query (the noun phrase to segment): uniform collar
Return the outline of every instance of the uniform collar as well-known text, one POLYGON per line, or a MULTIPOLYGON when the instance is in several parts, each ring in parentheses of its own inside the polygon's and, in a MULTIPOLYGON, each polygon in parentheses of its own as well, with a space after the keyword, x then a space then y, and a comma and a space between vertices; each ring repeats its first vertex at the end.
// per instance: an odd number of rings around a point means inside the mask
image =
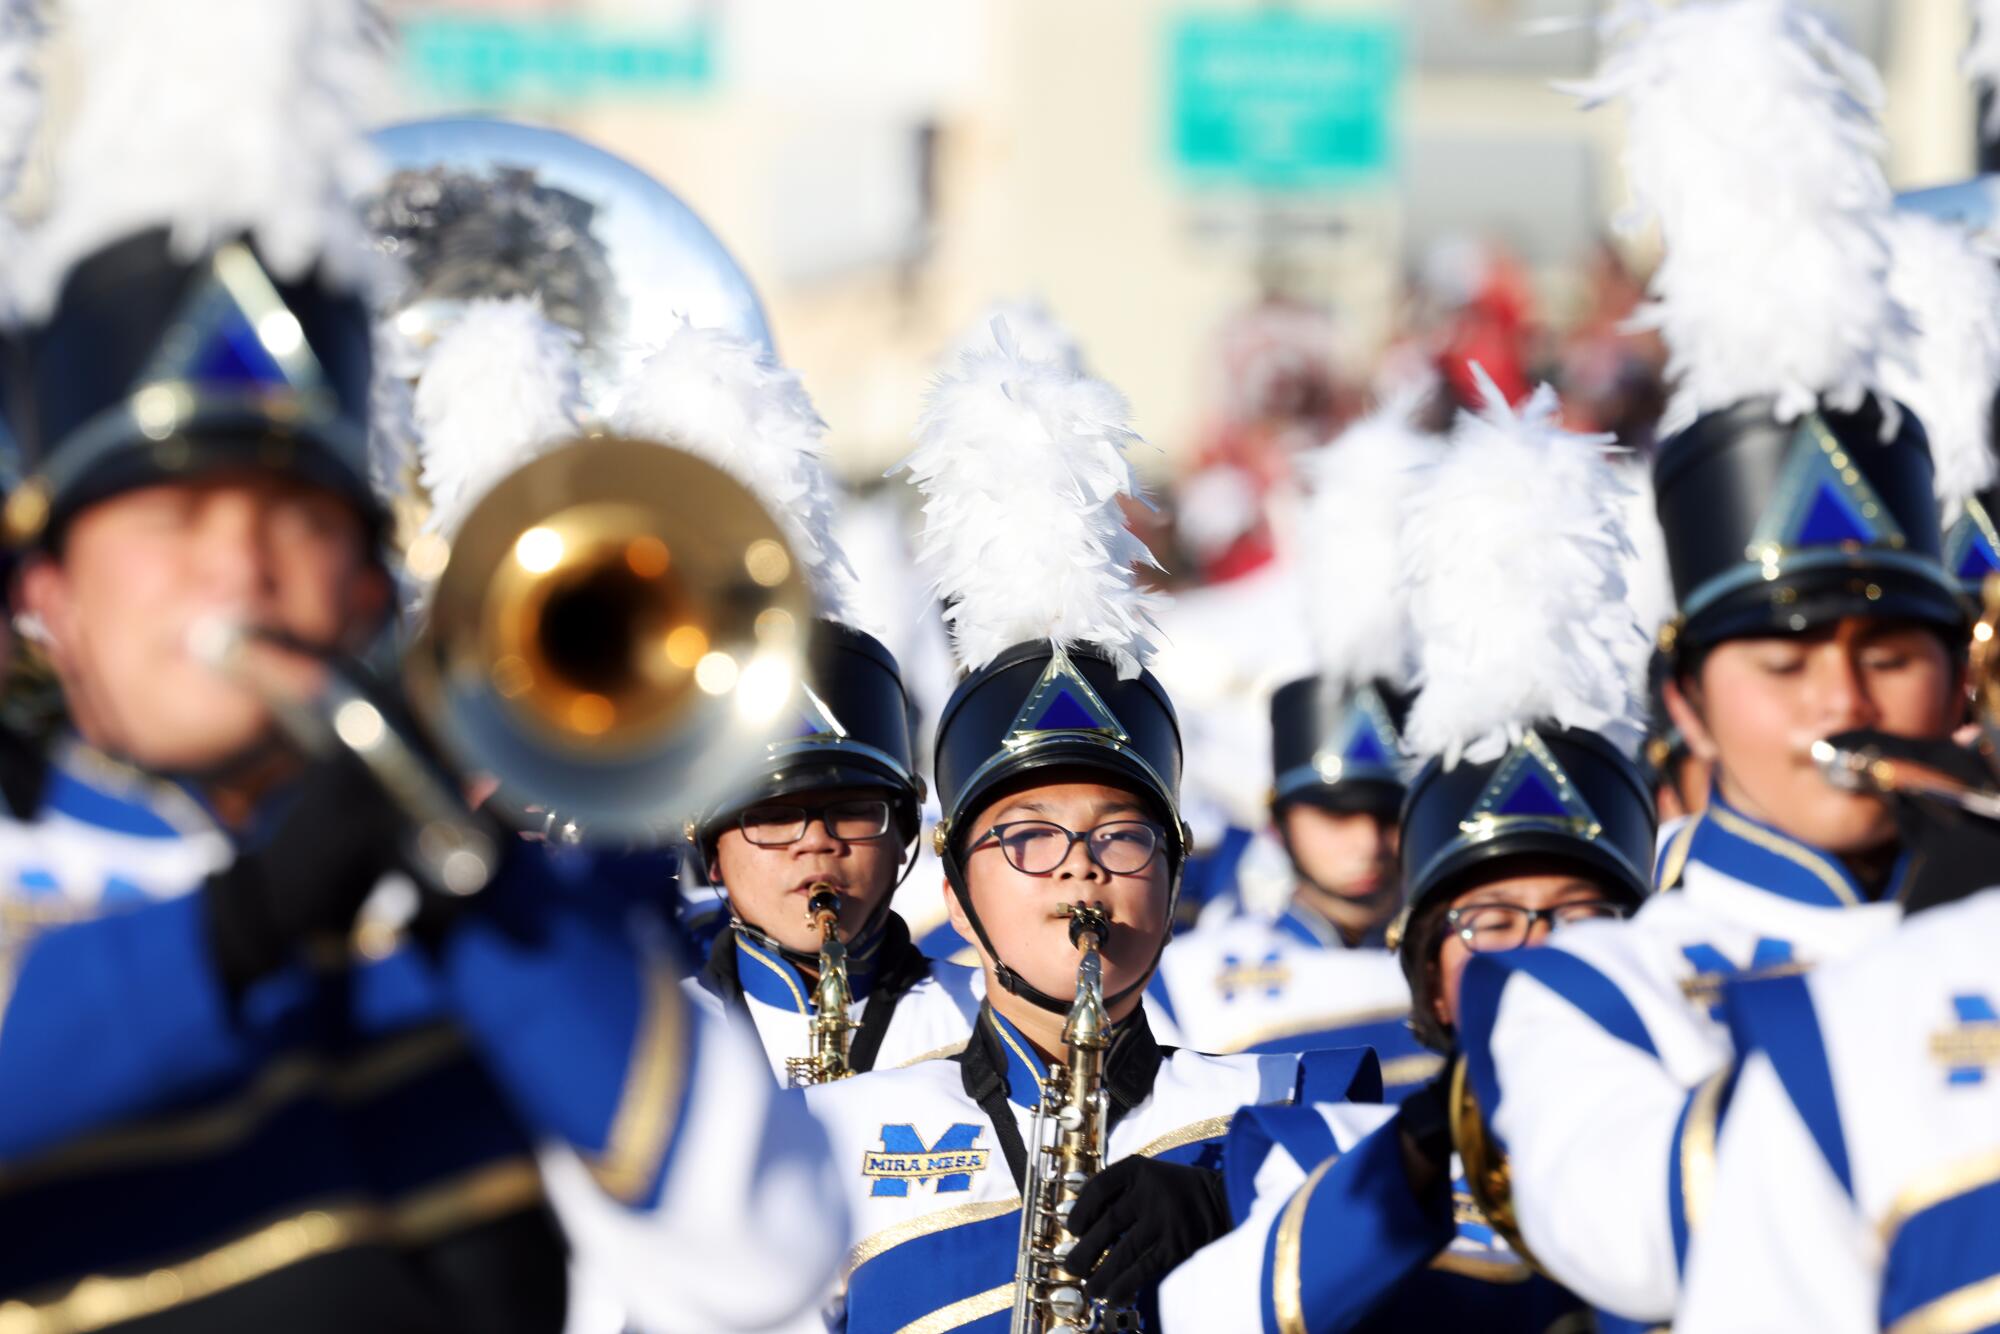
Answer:
MULTIPOLYGON (((977 1099, 988 1078, 997 1078, 1009 1102, 1031 1111, 1039 1105, 1043 1079, 1049 1069, 1018 1029, 988 1005, 983 1005, 971 1039, 961 1056, 966 1090, 977 1099)), ((1150 1030, 1142 1004, 1116 1030, 1105 1063, 1105 1085, 1110 1098, 1113 1120, 1149 1097, 1164 1055, 1150 1030)))
MULTIPOLYGON (((1907 859, 1899 858, 1884 893, 1872 895, 1838 857, 1801 841, 1732 807, 1722 796, 1718 788, 1711 792, 1709 805, 1686 832, 1685 862, 1701 865, 1766 892, 1807 905, 1825 907, 1850 907, 1895 897, 1903 877, 1907 859)), ((1663 862, 1663 871, 1674 869, 1663 862)), ((1675 887, 1663 882, 1662 889, 1675 887)))
MULTIPOLYGON (((812 1015, 814 987, 769 937, 740 920, 733 922, 729 936, 736 954, 736 977, 744 995, 774 1007, 802 1015, 812 1015)), ((848 979, 851 994, 856 1001, 866 1001, 880 972, 879 965, 889 951, 884 948, 893 914, 884 912, 881 923, 862 940, 849 946, 848 979)))
POLYGON ((1274 923, 1278 932, 1309 947, 1333 950, 1385 948, 1386 943, 1386 923, 1372 928, 1357 942, 1350 945, 1332 922, 1316 912, 1301 907, 1294 899, 1274 923))
POLYGON ((50 766, 42 788, 41 809, 110 832, 143 839, 174 839, 216 834, 220 827, 193 789, 157 776, 109 756, 70 733, 53 741, 50 766))

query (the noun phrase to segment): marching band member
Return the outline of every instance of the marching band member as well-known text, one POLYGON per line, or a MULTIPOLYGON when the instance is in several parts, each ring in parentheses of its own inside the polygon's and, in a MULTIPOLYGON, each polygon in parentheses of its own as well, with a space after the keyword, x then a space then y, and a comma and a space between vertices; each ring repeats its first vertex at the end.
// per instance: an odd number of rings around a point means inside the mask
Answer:
POLYGON ((1802 1328, 1853 1331, 1987 1328, 1995 1320, 2000 1254, 1989 1219, 2000 1190, 2000 1099, 1992 1074, 1996 1059, 1993 999, 2000 985, 1991 946, 2000 933, 2000 826, 1992 818, 1993 773, 1976 756, 1945 743, 1917 743, 1865 732, 1836 739, 1842 749, 1894 767, 1929 769, 1923 781, 1971 788, 1984 812, 1958 809, 1953 796, 1899 795, 1899 815, 1918 858, 1904 923, 1893 935, 1852 957, 1807 975, 1745 982, 1731 987, 1731 1008, 1742 1054, 1720 1138, 1708 1220, 1690 1251, 1685 1299, 1675 1328, 1702 1331, 1802 1328))
POLYGON ((1365 1045, 1376 1049, 1391 1098, 1413 1089, 1435 1074, 1439 1061, 1411 1032, 1408 984, 1382 937, 1398 907, 1397 818, 1406 780, 1399 730, 1408 705, 1407 608, 1396 576, 1399 521, 1408 480, 1438 446, 1410 425, 1422 391, 1394 400, 1309 459, 1311 595, 1306 607, 1321 661, 1318 674, 1281 685, 1270 702, 1274 771, 1270 815, 1296 882, 1288 907, 1275 921, 1238 917, 1182 935, 1164 957, 1149 993, 1177 1042, 1205 1052, 1302 1050, 1365 1045))
MULTIPOLYGON (((1473 955, 1542 944, 1558 927, 1624 916, 1646 898, 1654 828, 1651 796, 1628 753, 1640 730, 1637 672, 1647 646, 1635 620, 1600 614, 1626 602, 1606 581, 1627 542, 1619 481, 1595 439, 1561 432, 1546 386, 1517 415, 1491 387, 1485 411, 1462 418, 1448 454, 1415 475, 1403 514, 1405 567, 1398 586, 1414 613, 1419 693, 1406 735, 1431 757, 1414 780, 1402 816, 1405 909, 1397 939, 1419 1033, 1438 1052, 1451 1048, 1461 976, 1473 955)), ((1451 1148, 1445 1080, 1435 1080, 1394 1110, 1361 1107, 1251 1109, 1239 1114, 1223 1150, 1236 1229, 1177 1270, 1161 1288, 1168 1329, 1262 1328, 1268 1331, 1435 1328, 1547 1330, 1579 1301, 1530 1269, 1478 1211, 1451 1148)))
POLYGON ((84 80, 55 160, 57 190, 47 215, 13 242, 16 318, 6 341, 6 417, 28 467, 7 508, 22 612, 60 684, 70 714, 31 812, 4 821, 0 1085, 37 1094, 0 1099, 1 1321, 28 1329, 556 1330, 564 1326, 566 1253, 587 1250, 650 1327, 759 1328, 796 1310, 838 1255, 843 1217, 816 1126, 772 1091, 755 1048, 689 1011, 665 932, 636 931, 627 912, 658 891, 612 858, 548 858, 530 843, 504 840, 486 888, 452 914, 433 902, 359 955, 344 946, 370 892, 392 897, 416 824, 352 755, 307 760, 286 744, 267 695, 214 668, 199 632, 221 618, 263 633, 242 651, 274 677, 308 686, 327 655, 357 653, 389 614, 384 512, 371 488, 365 438, 376 265, 355 200, 372 182, 359 102, 380 54, 377 16, 356 4, 212 0, 197 4, 76 3, 54 14, 84 80))
POLYGON ((1674 721, 1715 776, 1707 809, 1667 837, 1655 873, 1660 891, 1630 923, 1565 931, 1547 950, 1475 959, 1465 975, 1459 1015, 1467 1088, 1478 1114, 1459 1121, 1467 1160, 1505 1157, 1504 1172, 1471 1176, 1495 1219, 1512 1217, 1527 1250, 1548 1272, 1596 1305, 1634 1321, 1671 1317, 1690 1237, 1702 1224, 1732 1047, 1728 979, 1738 975, 1789 975, 1846 955, 1895 926, 1906 867, 1893 815, 1880 799, 1829 787, 1809 758, 1815 740, 1861 726, 1904 737, 1942 738, 1960 719, 1965 614, 1940 559, 1932 460, 1921 423, 1891 398, 1885 367, 1907 351, 1908 314, 1889 289, 1888 191, 1874 157, 1876 88, 1866 64, 1792 3, 1722 0, 1644 16, 1639 34, 1615 49, 1592 92, 1626 103, 1633 188, 1662 224, 1666 255, 1655 281, 1656 314, 1680 376, 1668 434, 1655 458, 1656 493, 1679 610, 1665 637, 1674 673, 1664 690, 1674 721))
POLYGON ((846 1330, 1002 1327, 1015 1304, 1024 1233, 1022 1198, 1049 1170, 1035 1112, 1082 1050, 1100 1057, 1103 1105, 1077 1121, 1102 1166, 1068 1220, 1081 1239, 1069 1260, 1082 1276, 1109 1250, 1119 1283, 1090 1297, 1145 1306, 1163 1270, 1226 1226, 1219 1176, 1203 1165, 1235 1108, 1311 1095, 1333 1102, 1376 1080, 1367 1052, 1219 1057, 1162 1049, 1149 1028, 1142 994, 1166 944, 1186 840, 1176 801, 1182 754, 1172 706, 1146 667, 1148 615, 1132 567, 1148 555, 1126 528, 1118 502, 1133 493, 1124 403, 1109 386, 1060 363, 1024 357, 1000 327, 994 350, 969 352, 934 391, 907 466, 928 500, 921 550, 948 605, 956 652, 967 673, 939 719, 935 770, 944 818, 938 838, 954 925, 978 951, 987 997, 970 1042, 959 1056, 813 1088, 805 1095, 846 1163, 859 1237, 833 1319, 846 1330), (1103 1047, 1071 1045, 1086 1020, 1103 1047))
POLYGON ((773 512, 794 514, 795 544, 810 551, 821 618, 797 706, 743 787, 726 794, 689 828, 707 876, 727 897, 731 922, 716 939, 695 992, 718 1011, 749 1021, 779 1078, 807 1084, 935 1055, 963 1044, 979 1008, 976 972, 965 966, 925 958, 890 903, 919 830, 923 784, 912 763, 914 709, 893 656, 876 638, 844 622, 850 574, 833 530, 833 489, 820 459, 823 426, 796 375, 773 365, 756 345, 724 331, 690 328, 678 331, 642 366, 620 405, 618 420, 627 432, 671 441, 721 466, 758 492, 773 512), (816 919, 815 895, 835 895, 829 935, 816 919), (837 1017, 819 1013, 830 986, 846 998, 837 1017))

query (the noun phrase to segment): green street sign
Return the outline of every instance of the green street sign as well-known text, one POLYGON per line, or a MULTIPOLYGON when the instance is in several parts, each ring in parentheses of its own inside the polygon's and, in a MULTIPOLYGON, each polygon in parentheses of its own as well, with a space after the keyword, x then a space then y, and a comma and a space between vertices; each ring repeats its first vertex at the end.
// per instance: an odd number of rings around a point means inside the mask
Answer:
POLYGON ((1177 168, 1194 184, 1283 192, 1323 191, 1371 183, 1387 174, 1393 165, 1393 110, 1402 68, 1401 29, 1392 18, 1255 10, 1181 15, 1171 27, 1168 63, 1171 152, 1177 168))
POLYGON ((493 106, 571 104, 584 101, 637 98, 702 90, 713 82, 715 70, 711 25, 700 17, 669 26, 609 23, 571 17, 496 18, 440 12, 410 16, 399 25, 406 86, 426 100, 459 105, 493 106))

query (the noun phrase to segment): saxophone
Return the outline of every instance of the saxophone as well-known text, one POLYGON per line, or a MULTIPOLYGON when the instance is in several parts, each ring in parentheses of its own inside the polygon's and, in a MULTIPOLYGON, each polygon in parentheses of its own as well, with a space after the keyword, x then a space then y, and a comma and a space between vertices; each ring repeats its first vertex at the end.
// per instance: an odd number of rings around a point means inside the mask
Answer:
POLYGON ((830 889, 818 889, 808 900, 808 923, 821 932, 814 1012, 808 1022, 808 1054, 786 1059, 787 1082, 792 1087, 814 1086, 845 1078, 855 1073, 848 1064, 848 1049, 851 1031, 857 1026, 848 1019, 853 997, 848 978, 846 945, 838 937, 838 894, 830 889))
POLYGON ((1109 1100, 1103 1085, 1103 1064, 1111 1043, 1110 1022, 1103 998, 1101 955, 1112 925, 1108 911, 1065 903, 1057 911, 1070 919, 1069 939, 1081 952, 1076 993, 1062 1033, 1068 1056, 1046 1077, 1030 1133, 1011 1334, 1079 1334, 1139 1330, 1139 1316, 1130 1306, 1113 1307, 1085 1296, 1080 1278, 1062 1267, 1075 1240, 1065 1226, 1078 1193, 1103 1166, 1109 1100))

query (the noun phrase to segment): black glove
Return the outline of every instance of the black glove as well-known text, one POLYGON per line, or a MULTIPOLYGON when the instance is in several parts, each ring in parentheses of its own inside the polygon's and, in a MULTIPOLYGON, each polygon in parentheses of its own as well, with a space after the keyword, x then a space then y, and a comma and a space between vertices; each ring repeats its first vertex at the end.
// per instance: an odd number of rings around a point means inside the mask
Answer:
POLYGON ((1142 1291, 1152 1287, 1196 1251, 1230 1230, 1231 1218, 1221 1173, 1207 1169, 1166 1163, 1143 1157, 1128 1157, 1098 1173, 1081 1191, 1068 1221, 1068 1230, 1078 1239, 1063 1268, 1087 1276, 1086 1291, 1090 1298, 1116 1304, 1130 1302, 1142 1291))
POLYGON ((313 763, 291 796, 292 804, 269 839, 239 854, 231 865, 209 878, 205 891, 209 943, 219 974, 233 994, 294 960, 302 946, 314 938, 345 939, 359 909, 383 875, 400 866, 409 833, 407 820, 358 759, 341 754, 313 763))
MULTIPOLYGON (((1890 804, 1908 860, 1900 896, 1908 914, 1956 901, 1974 893, 2000 884, 2000 820, 1973 814, 1944 799, 1903 790, 1889 796, 1890 804)), ((1888 759, 1922 766, 1974 792, 1993 792, 1997 777, 1978 752, 1942 739, 1916 739, 1863 730, 1830 739, 1844 750, 1870 750, 1888 759)))

